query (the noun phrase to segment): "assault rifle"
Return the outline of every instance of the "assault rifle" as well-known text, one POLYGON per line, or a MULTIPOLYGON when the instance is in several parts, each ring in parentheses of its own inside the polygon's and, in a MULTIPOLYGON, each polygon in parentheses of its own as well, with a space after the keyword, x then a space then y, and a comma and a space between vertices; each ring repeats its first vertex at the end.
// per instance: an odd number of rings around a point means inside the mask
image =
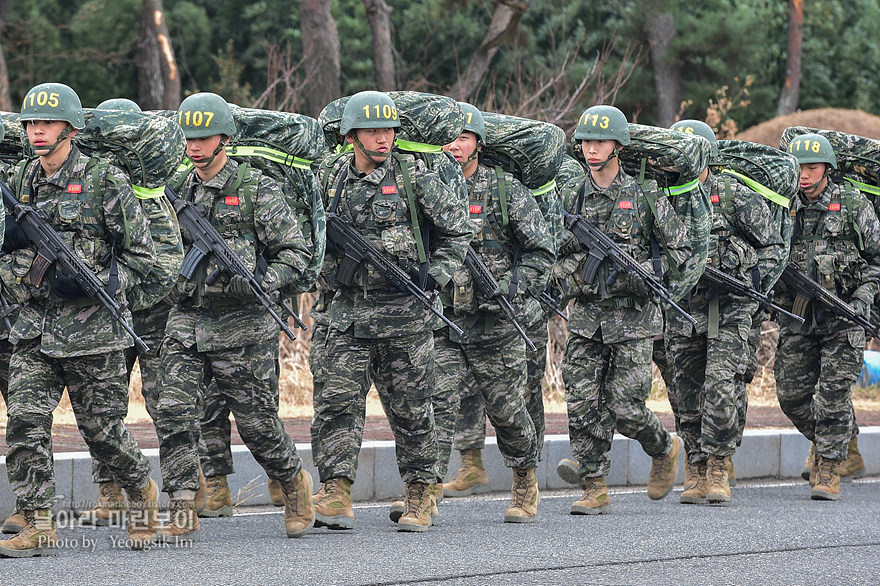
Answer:
POLYGON ((465 264, 472 276, 476 286, 485 297, 497 302, 519 334, 525 341, 530 351, 536 353, 537 349, 529 338, 516 317, 513 306, 505 295, 493 295, 499 285, 491 272, 473 248, 469 245, 465 259, 465 264))
POLYGON ((811 278, 795 262, 789 262, 786 267, 781 277, 786 286, 793 290, 796 294, 792 311, 802 316, 806 316, 807 304, 811 301, 815 301, 822 307, 834 314, 858 325, 865 329, 873 337, 880 337, 880 324, 875 324, 865 317, 857 314, 852 307, 811 278))
POLYGON ((367 239, 345 220, 335 213, 328 211, 326 215, 326 236, 336 247, 344 252, 345 257, 337 269, 336 280, 348 287, 353 284, 355 270, 365 261, 372 265, 399 290, 413 295, 434 314, 459 335, 463 335, 462 330, 453 322, 444 316, 434 305, 432 297, 415 284, 407 273, 380 251, 367 239))
MULTIPOLYGON (((274 301, 262 288, 254 273, 226 243, 213 225, 204 217, 199 212, 193 204, 181 198, 166 185, 165 194, 171 203, 180 222, 187 230, 193 241, 193 246, 184 259, 179 274, 187 279, 191 279, 196 269, 211 252, 221 271, 247 279, 250 289, 259 302, 278 324, 291 341, 296 339, 286 320, 280 317, 274 308, 274 301)), ((295 319, 300 328, 305 328, 295 311, 283 300, 280 304, 287 314, 295 319)), ((219 278, 220 273, 216 271, 206 278, 206 284, 211 285, 219 278)))
POLYGON ((615 265, 616 271, 609 277, 607 285, 611 285, 619 272, 633 272, 642 280, 652 293, 687 319, 690 323, 696 327, 696 320, 677 304, 672 298, 668 290, 646 269, 633 257, 623 250, 606 234, 602 230, 593 218, 565 212, 564 217, 564 222, 567 229, 574 234, 581 246, 589 253, 582 273, 582 277, 585 283, 591 283, 595 277, 601 262, 607 258, 615 265))
POLYGON ((541 303, 545 305, 557 315, 565 321, 568 321, 568 317, 560 308, 558 300, 545 291, 539 294, 536 299, 541 303))
POLYGON ((9 188, 4 182, 0 182, 0 188, 4 203, 18 222, 29 241, 37 247, 37 253, 29 272, 31 283, 35 286, 40 286, 47 270, 54 264, 79 285, 86 296, 96 299, 111 312, 113 317, 133 339, 137 349, 142 353, 148 352, 149 348, 127 323, 123 314, 128 304, 119 305, 112 295, 104 289, 104 284, 68 245, 65 241, 45 219, 42 215, 31 206, 19 202, 9 188))
POLYGON ((735 295, 747 297, 759 302, 764 307, 786 316, 802 324, 804 323, 804 318, 786 310, 780 306, 774 303, 770 297, 712 266, 707 265, 703 276, 707 278, 710 282, 735 295))

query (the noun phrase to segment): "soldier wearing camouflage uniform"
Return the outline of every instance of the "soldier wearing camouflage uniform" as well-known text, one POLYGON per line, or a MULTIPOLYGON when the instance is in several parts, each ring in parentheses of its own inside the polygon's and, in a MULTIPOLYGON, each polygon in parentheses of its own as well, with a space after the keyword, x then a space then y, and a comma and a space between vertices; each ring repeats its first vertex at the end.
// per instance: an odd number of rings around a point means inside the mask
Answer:
MULTIPOLYGON (((173 294, 175 301, 168 318, 160 356, 161 367, 157 421, 164 489, 171 494, 171 520, 159 533, 166 541, 193 541, 200 536, 194 501, 199 482, 198 430, 200 391, 211 379, 234 414, 242 439, 270 478, 280 481, 285 502, 285 527, 288 538, 305 535, 314 523, 310 477, 277 415, 278 401, 277 361, 279 326, 257 301, 246 278, 222 273, 215 281, 217 265, 209 254, 190 280, 180 278, 173 294)), ((233 251, 249 266, 256 266, 260 250, 268 264, 260 285, 270 296, 286 286, 312 286, 299 282, 311 257, 295 218, 277 183, 251 167, 228 158, 224 148, 236 130, 229 105, 217 94, 201 93, 187 97, 179 107, 177 119, 187 139, 187 155, 194 167, 183 182, 179 195, 205 214, 233 251)), ((192 236, 183 229, 185 249, 192 247, 192 236)))
MULTIPOLYGON (((525 343, 497 305, 477 290, 471 272, 464 267, 455 273, 452 285, 445 293, 446 314, 462 325, 463 337, 445 328, 435 334, 437 385, 434 397, 434 409, 437 426, 441 429, 439 478, 445 476, 459 409, 459 400, 465 375, 470 373, 473 383, 472 391, 480 398, 471 407, 484 408, 497 431, 499 448, 507 466, 513 468, 514 474, 511 501, 504 517, 505 522, 528 522, 536 520, 538 500, 537 480, 535 475, 538 453, 535 427, 525 402, 527 378, 525 343)), ((469 209, 475 232, 471 245, 499 282, 495 295, 503 295, 514 301, 526 327, 541 320, 540 306, 528 294, 536 295, 545 290, 556 247, 554 236, 532 194, 508 173, 479 164, 479 148, 485 141, 485 129, 481 112, 469 104, 459 103, 467 118, 464 130, 456 141, 445 147, 462 166, 467 183, 470 201, 469 209), (527 315, 525 299, 529 300, 527 315)))
MULTIPOLYGON (((313 338, 312 353, 320 353, 321 360, 312 360, 315 413, 312 424, 313 456, 323 484, 316 506, 316 523, 332 529, 351 529, 354 521, 350 492, 355 476, 362 432, 363 399, 375 378, 395 436, 398 467, 406 486, 405 509, 398 522, 398 531, 426 531, 431 524, 432 486, 436 481, 438 450, 431 399, 435 383, 434 344, 433 331, 440 323, 415 297, 397 289, 370 266, 362 265, 354 271, 354 283, 348 286, 333 279, 328 286, 336 291, 327 311, 327 327, 323 338, 313 338)), ((462 264, 472 234, 464 202, 417 159, 391 151, 400 122, 394 102, 384 93, 363 91, 346 101, 339 131, 353 147, 353 153, 330 159, 323 167, 328 209, 357 229, 387 255, 394 257, 403 269, 427 278, 423 284, 428 291, 445 286, 462 264), (430 264, 425 251, 431 251, 430 264)), ((328 252, 330 266, 343 260, 340 251, 328 252)))
MULTIPOLYGON (((716 288, 704 277, 696 286, 685 309, 698 321, 696 328, 675 311, 667 310, 665 316, 665 333, 667 353, 677 400, 673 402, 679 431, 684 441, 687 466, 696 482, 682 493, 680 502, 693 504, 730 502, 730 490, 728 472, 729 460, 735 451, 738 432, 738 398, 745 393, 744 376, 750 350, 748 339, 758 302, 716 288)), ((699 177, 709 191, 714 208, 708 258, 708 264, 765 293, 775 283, 766 279, 776 274, 772 269, 785 260, 786 246, 763 198, 728 175, 714 175, 707 167, 699 177)), ((717 158, 718 152, 714 132, 705 123, 695 120, 684 120, 673 125, 672 129, 705 137, 712 146, 712 156, 717 158)))
MULTIPOLYGON (((132 548, 144 548, 156 535, 157 486, 149 477, 151 466, 122 422, 127 410, 127 382, 123 352, 133 342, 108 311, 86 296, 76 281, 54 266, 40 283, 32 282, 29 270, 36 257, 36 247, 13 220, 11 230, 6 230, 6 248, 11 251, 11 274, 3 273, 4 285, 22 306, 8 339, 15 345, 11 358, 8 402, 7 457, 8 476, 26 524, 14 538, 0 542, 0 555, 12 557, 40 556, 52 553, 57 539, 51 512, 55 499, 51 435, 52 414, 66 386, 81 434, 93 455, 106 465, 128 496, 128 530, 132 548)), ((19 164, 10 175, 10 185, 21 202, 39 210, 123 304, 127 290, 137 286, 155 263, 155 251, 145 216, 125 175, 117 168, 81 153, 71 140, 85 124, 80 100, 74 91, 64 84, 48 83, 35 86, 25 97, 20 117, 37 158, 19 164)))
MULTIPOLYGON (((582 273, 587 254, 573 235, 566 230, 554 274, 562 290, 575 301, 568 324, 570 334, 565 347, 562 367, 572 449, 584 487, 583 497, 571 505, 571 514, 600 514, 609 511, 609 498, 604 478, 610 469, 609 453, 615 428, 624 435, 637 440, 653 461, 647 492, 651 499, 662 499, 671 490, 682 440, 666 431, 655 415, 644 405, 651 389, 651 366, 652 338, 662 331, 662 311, 638 276, 621 273, 609 284, 612 267, 604 260, 593 283, 583 282, 582 273)), ((668 256, 680 268, 691 260, 692 254, 687 229, 654 182, 642 186, 622 170, 616 153, 631 142, 626 118, 617 108, 602 105, 589 108, 580 117, 574 136, 587 162, 589 175, 585 181, 564 190, 564 206, 567 212, 593 217, 615 242, 647 266, 651 266, 651 237, 668 250, 668 256)))
MULTIPOLYGON (((804 311, 805 324, 799 327, 780 316, 780 333, 774 369, 780 406, 795 427, 815 445, 810 481, 813 500, 839 500, 839 465, 847 458, 853 423, 851 389, 862 367, 866 333, 861 327, 823 310, 811 302, 804 311)), ((837 164, 833 149, 825 137, 817 134, 805 134, 792 138, 787 151, 796 157, 801 167, 799 196, 793 200, 791 211, 794 227, 791 245, 790 262, 796 263, 810 276, 848 303, 861 315, 868 317, 880 286, 880 266, 876 257, 880 252, 880 225, 870 202, 855 187, 835 184, 827 175, 837 164)), ((785 307, 795 302, 795 294, 780 283, 779 304, 785 307)))
MULTIPOLYGON (((148 415, 155 423, 158 398, 157 381, 159 369, 158 359, 168 314, 172 306, 164 299, 149 308, 132 310, 132 322, 134 330, 150 349, 144 353, 132 346, 125 351, 127 373, 130 378, 136 359, 139 365, 141 381, 141 392, 148 415)), ((183 249, 176 218, 172 212, 168 214, 157 198, 139 198, 139 202, 150 223, 150 228, 156 250, 157 259, 152 272, 159 273, 167 280, 171 274, 176 275, 183 258, 183 249)), ((93 479, 99 486, 99 499, 94 508, 82 513, 78 519, 81 524, 101 526, 120 526, 126 503, 120 487, 114 480, 108 467, 93 457, 93 479)), ((96 110, 130 112, 141 112, 140 108, 134 101, 123 98, 107 99, 97 106, 96 110)))

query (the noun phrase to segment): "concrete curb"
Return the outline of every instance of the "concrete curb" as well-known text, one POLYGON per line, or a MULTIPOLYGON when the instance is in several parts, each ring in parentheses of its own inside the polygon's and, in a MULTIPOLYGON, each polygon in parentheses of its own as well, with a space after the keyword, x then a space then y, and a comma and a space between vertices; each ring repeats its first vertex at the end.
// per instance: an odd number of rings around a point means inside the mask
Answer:
MULTIPOLYGON (((733 457, 737 479, 778 478, 798 478, 810 444, 797 430, 746 430, 742 445, 733 457)), ((394 442, 388 441, 364 442, 360 455, 357 479, 353 486, 352 497, 357 501, 389 499, 402 496, 404 488, 397 469, 394 442)), ((99 494, 91 476, 91 459, 88 452, 68 452, 55 454, 56 493, 59 498, 57 512, 81 511, 93 507, 99 494)), ((268 505, 269 500, 266 475, 245 446, 232 446, 236 473, 228 478, 234 502, 249 505, 268 505)), ((615 434, 611 451, 612 467, 607 480, 610 486, 645 486, 652 461, 635 441, 615 434)), ((540 489, 576 489, 557 477, 556 465, 560 459, 571 457, 568 435, 552 435, 546 437, 537 472, 540 489)), ((483 455, 483 462, 489 476, 492 491, 508 492, 512 483, 512 474, 504 465, 494 437, 489 437, 483 455)), ((868 475, 880 475, 880 426, 860 428, 859 446, 865 460, 868 475)), ((14 508, 15 501, 6 475, 6 460, 4 456, 0 461, 0 518, 5 518, 14 508)), ((297 449, 317 485, 318 476, 311 457, 310 444, 298 444, 297 449)), ((144 451, 153 465, 153 477, 161 488, 157 448, 144 451)), ((452 479, 459 466, 459 454, 453 450, 447 480, 452 479)), ((678 482, 682 483, 684 476, 683 459, 679 459, 678 482)))

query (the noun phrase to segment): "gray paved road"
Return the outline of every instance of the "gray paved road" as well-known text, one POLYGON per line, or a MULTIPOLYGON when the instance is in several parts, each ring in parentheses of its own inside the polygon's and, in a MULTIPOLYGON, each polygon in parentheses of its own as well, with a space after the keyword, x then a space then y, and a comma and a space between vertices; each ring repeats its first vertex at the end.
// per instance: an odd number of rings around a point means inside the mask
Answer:
POLYGON ((352 532, 331 532, 322 528, 299 540, 284 539, 282 517, 278 510, 241 509, 232 519, 210 520, 203 523, 203 541, 187 549, 157 549, 147 552, 131 552, 116 543, 125 536, 122 529, 64 528, 59 534, 67 547, 55 558, 0 561, 0 584, 351 584, 652 584, 880 584, 880 479, 875 478, 844 485, 844 498, 836 503, 811 502, 806 483, 745 484, 734 491, 734 503, 727 508, 678 505, 678 490, 661 502, 651 502, 643 491, 613 491, 611 514, 598 517, 572 517, 567 508, 577 495, 574 491, 543 494, 538 524, 508 525, 500 522, 507 502, 501 495, 446 501, 441 505, 442 524, 426 534, 399 534, 387 518, 387 502, 356 507, 357 525, 352 532))

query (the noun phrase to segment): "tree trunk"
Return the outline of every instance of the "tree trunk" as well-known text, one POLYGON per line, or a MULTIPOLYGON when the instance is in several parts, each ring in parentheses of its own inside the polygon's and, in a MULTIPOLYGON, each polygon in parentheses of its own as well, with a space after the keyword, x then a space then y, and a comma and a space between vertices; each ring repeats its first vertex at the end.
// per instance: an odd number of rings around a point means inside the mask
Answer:
POLYGON ((645 2, 645 14, 648 15, 647 32, 656 91, 657 95, 658 125, 665 128, 673 124, 679 112, 681 101, 681 73, 678 65, 674 60, 671 50, 676 34, 674 17, 671 12, 664 12, 663 0, 650 0, 645 2))
POLYGON ((364 0, 367 18, 371 28, 373 45, 373 56, 376 86, 379 91, 391 91, 397 89, 396 78, 396 71, 393 54, 393 46, 391 36, 391 9, 384 0, 364 0))
POLYGON ((795 112, 798 108, 801 71, 802 41, 803 36, 804 0, 789 0, 789 25, 788 50, 785 82, 781 92, 777 115, 785 115, 795 112))
MULTIPOLYGON (((2 46, 0 46, 0 111, 11 112, 17 110, 12 103, 10 92, 8 71, 2 46)), ((0 0, 0 36, 4 30, 8 16, 11 0, 0 0)))
POLYGON ((502 43, 515 33, 520 19, 528 7, 528 2, 516 0, 495 0, 496 4, 491 22, 480 46, 472 56, 464 73, 450 91, 451 95, 462 101, 467 101, 486 75, 492 60, 502 43))
POLYGON ((303 42, 303 52, 306 65, 306 101, 309 115, 316 117, 327 104, 340 96, 341 92, 340 81, 340 45, 335 21, 330 12, 330 0, 302 0, 300 4, 300 23, 303 42))
POLYGON ((165 20, 162 0, 143 0, 138 43, 138 102, 143 110, 164 109, 177 109, 181 98, 181 83, 167 24, 165 20))

